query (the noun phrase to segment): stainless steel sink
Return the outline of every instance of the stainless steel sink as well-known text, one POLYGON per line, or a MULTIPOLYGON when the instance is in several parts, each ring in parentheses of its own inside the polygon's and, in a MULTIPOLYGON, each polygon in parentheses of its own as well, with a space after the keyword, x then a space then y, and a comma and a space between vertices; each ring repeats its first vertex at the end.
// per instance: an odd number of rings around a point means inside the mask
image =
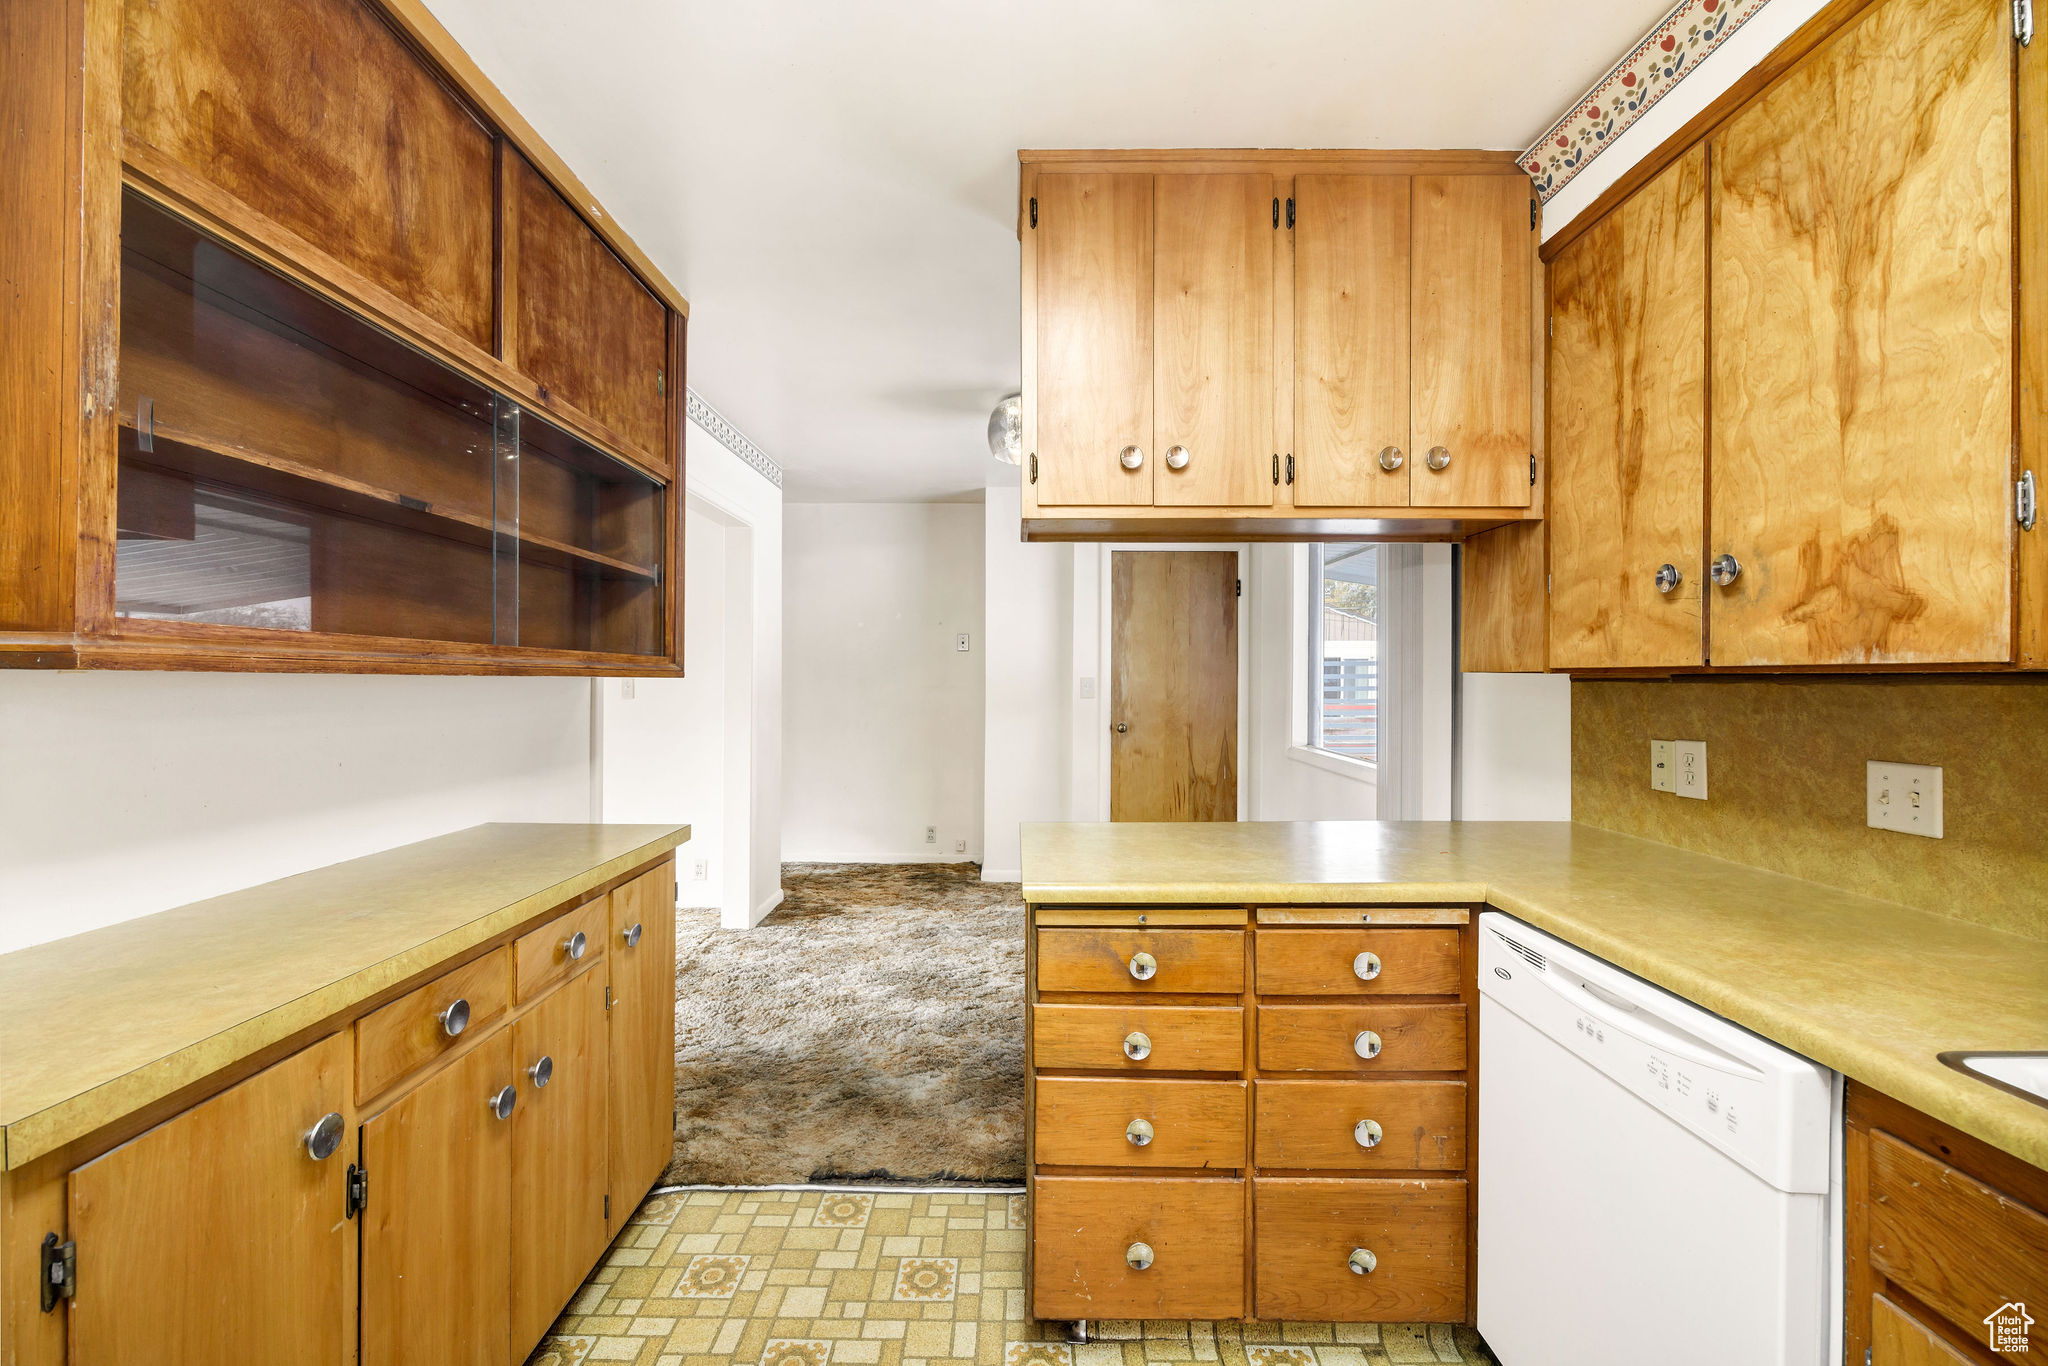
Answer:
POLYGON ((1939 1060, 1950 1067, 2043 1107, 2048 1107, 2048 1051, 2009 1052, 1957 1050, 1938 1054, 1939 1060))

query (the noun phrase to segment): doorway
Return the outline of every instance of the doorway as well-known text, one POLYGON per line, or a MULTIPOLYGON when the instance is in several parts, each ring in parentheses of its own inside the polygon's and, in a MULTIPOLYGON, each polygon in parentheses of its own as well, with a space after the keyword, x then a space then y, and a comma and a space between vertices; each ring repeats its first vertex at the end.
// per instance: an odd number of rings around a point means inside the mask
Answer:
POLYGON ((1110 820, 1115 821, 1234 821, 1238 810, 1239 644, 1238 640, 1239 556, 1236 551, 1113 551, 1111 559, 1110 628, 1110 820))

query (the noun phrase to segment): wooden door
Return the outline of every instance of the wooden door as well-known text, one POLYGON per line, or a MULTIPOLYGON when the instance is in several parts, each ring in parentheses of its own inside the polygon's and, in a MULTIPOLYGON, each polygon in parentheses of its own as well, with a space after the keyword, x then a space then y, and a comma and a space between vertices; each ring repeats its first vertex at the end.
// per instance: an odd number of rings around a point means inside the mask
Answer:
POLYGON ((1706 357, 1706 176, 1704 147, 1695 147, 1576 241, 1551 264, 1552 332, 1548 372, 1550 437, 1550 663, 1556 669, 1686 667, 1703 663, 1706 357), (1667 563, 1680 577, 1666 592, 1657 575, 1667 563))
POLYGON ((1532 453, 1532 378, 1531 337, 1533 234, 1530 185, 1520 176, 1460 175, 1415 178, 1412 183, 1413 355, 1410 505, 1421 507, 1526 507, 1530 500, 1529 460, 1532 453), (1449 460, 1440 471, 1428 468, 1429 451, 1440 447, 1449 460))
POLYGON ((1937 1333, 1879 1293, 1871 1298, 1871 1366, 1972 1366, 1973 1358, 1956 1349, 1937 1333))
POLYGON ((255 1361, 290 1366, 343 1366, 354 1357, 355 1228, 345 1217, 346 1171, 355 1151, 349 1039, 343 1033, 323 1040, 69 1174, 69 1235, 83 1251, 80 1289, 70 1308, 70 1361, 77 1366, 153 1366, 157 1363, 255 1361), (339 1116, 342 1145, 323 1160, 311 1155, 305 1137, 329 1113, 339 1116))
POLYGON ((667 1168, 673 1157, 675 1123, 675 869, 672 860, 610 892, 612 938, 607 950, 611 980, 610 1044, 611 1184, 614 1228, 620 1227, 667 1168), (626 943, 635 925, 641 929, 635 943, 626 943))
POLYGON ((1862 13, 1712 137, 1710 556, 1735 556, 1740 576, 1709 594, 1710 662, 1719 665, 1927 664, 2002 661, 2012 655, 2013 263, 2013 121, 2006 7, 1977 0, 1889 0, 1862 13))
POLYGON ((553 991, 513 1024, 513 1059, 518 1071, 519 1104, 512 1123, 512 1347, 519 1354, 532 1349, 605 1251, 611 1233, 608 1210, 606 973, 588 969, 553 991), (544 1085, 540 1084, 543 1059, 549 1071, 544 1085))
POLYGON ((1158 453, 1149 448, 1153 432, 1153 177, 1141 173, 1042 173, 1037 177, 1035 409, 1038 502, 1042 505, 1150 505, 1158 453), (1143 454, 1138 469, 1125 469, 1119 454, 1129 446, 1143 454))
POLYGON ((1125 821, 1229 821, 1237 819, 1237 555, 1233 552, 1115 551, 1112 558, 1111 820, 1125 821))
POLYGON ((1396 507, 1408 504, 1410 484, 1410 182, 1407 176, 1305 175, 1296 177, 1294 316, 1295 320, 1293 452, 1296 460, 1294 504, 1303 507, 1396 507))
POLYGON ((1153 296, 1154 504, 1182 506, 1269 506, 1273 500, 1272 339, 1273 182, 1270 174, 1161 174, 1154 181, 1155 246, 1153 296))
POLYGON ((489 1099, 515 1080, 511 1029, 503 1028, 362 1125, 362 1152, 370 1183, 368 1204, 361 1216, 361 1366, 503 1366, 511 1359, 509 1303, 512 1225, 511 1164, 513 1123, 494 1114, 489 1099))

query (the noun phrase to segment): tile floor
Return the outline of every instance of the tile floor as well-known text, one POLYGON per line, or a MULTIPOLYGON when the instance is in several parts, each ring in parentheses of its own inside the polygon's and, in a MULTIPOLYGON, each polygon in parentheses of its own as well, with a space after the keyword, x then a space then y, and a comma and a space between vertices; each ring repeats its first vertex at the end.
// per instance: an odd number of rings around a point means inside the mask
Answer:
POLYGON ((632 1363, 638 1366, 1139 1366, 1155 1362, 1218 1362, 1233 1366, 1388 1366, 1392 1363, 1484 1363, 1494 1361, 1470 1330, 1439 1325, 1145 1323, 1105 1321, 1092 1326, 1102 1340, 1075 1347, 1056 1339, 1064 1325, 1039 1325, 1025 1315, 1023 1197, 1008 1194, 731 1189, 682 1191, 654 1196, 639 1210, 528 1366, 632 1363))

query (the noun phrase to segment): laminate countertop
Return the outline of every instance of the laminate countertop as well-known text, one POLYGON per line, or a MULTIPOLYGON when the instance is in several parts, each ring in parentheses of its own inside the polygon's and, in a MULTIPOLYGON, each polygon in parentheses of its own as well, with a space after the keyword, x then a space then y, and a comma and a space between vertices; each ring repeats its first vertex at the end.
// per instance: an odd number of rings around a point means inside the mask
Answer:
POLYGON ((2033 1164, 2048 1169, 2048 1110, 1941 1064, 1943 1050, 2048 1050, 2048 943, 1571 822, 1309 822, 1176 824, 1026 824, 1022 837, 1023 896, 1032 904, 1473 904, 1501 910, 2033 1164))
POLYGON ((0 1170, 20 1166, 298 1033, 361 1005, 388 989, 669 852, 689 838, 689 826, 601 824, 486 824, 0 956, 0 1170))

